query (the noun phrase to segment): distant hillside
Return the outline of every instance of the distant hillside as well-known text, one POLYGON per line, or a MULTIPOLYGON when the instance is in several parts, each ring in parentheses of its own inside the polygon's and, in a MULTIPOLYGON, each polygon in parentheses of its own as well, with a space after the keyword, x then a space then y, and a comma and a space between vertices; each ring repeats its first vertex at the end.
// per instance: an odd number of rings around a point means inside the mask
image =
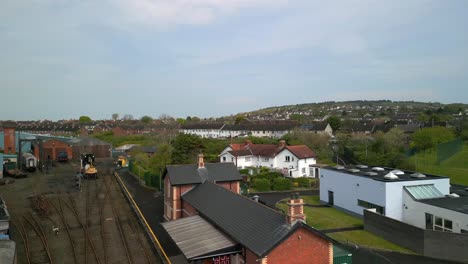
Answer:
POLYGON ((316 103, 312 103, 291 105, 277 106, 237 114, 236 116, 244 116, 250 119, 266 120, 271 119, 293 119, 304 118, 318 120, 323 119, 331 115, 351 117, 361 117, 365 115, 370 117, 385 116, 391 117, 399 114, 436 113, 453 114, 468 113, 468 104, 444 104, 436 102, 395 101, 387 100, 368 101, 364 100, 346 101, 338 102, 332 101, 316 103))

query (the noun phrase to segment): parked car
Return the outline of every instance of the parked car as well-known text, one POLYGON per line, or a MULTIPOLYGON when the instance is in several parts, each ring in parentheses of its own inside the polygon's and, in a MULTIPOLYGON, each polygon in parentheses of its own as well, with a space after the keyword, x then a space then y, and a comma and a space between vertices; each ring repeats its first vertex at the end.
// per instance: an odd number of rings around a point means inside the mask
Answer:
POLYGON ((68 160, 68 156, 67 152, 61 151, 63 152, 59 152, 57 158, 58 161, 61 162, 67 162, 68 160))

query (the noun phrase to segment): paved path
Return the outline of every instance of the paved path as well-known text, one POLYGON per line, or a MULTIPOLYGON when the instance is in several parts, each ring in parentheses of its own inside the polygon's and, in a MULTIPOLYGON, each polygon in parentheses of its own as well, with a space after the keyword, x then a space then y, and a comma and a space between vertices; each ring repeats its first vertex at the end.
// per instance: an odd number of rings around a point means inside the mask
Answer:
POLYGON ((134 199, 154 233, 160 242, 164 250, 169 257, 172 263, 186 263, 184 257, 178 248, 160 224, 160 223, 164 222, 163 213, 164 215, 163 200, 164 197, 161 194, 154 190, 141 186, 136 178, 131 175, 126 168, 118 171, 118 173, 124 182, 127 188, 132 195, 134 199))

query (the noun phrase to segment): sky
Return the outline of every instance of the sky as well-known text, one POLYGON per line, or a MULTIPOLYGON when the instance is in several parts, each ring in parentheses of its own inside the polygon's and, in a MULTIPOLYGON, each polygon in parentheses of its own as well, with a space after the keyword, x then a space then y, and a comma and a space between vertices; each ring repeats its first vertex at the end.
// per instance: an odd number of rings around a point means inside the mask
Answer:
POLYGON ((179 117, 195 116, 207 118, 234 114, 272 106, 330 101, 387 99, 450 103, 468 103, 468 0, 329 0, 98 0, 1 0, 0 8, 0 120, 42 120, 77 119, 84 114, 94 119, 110 119, 113 113, 130 114, 136 118, 147 115, 157 118, 163 114, 179 117))

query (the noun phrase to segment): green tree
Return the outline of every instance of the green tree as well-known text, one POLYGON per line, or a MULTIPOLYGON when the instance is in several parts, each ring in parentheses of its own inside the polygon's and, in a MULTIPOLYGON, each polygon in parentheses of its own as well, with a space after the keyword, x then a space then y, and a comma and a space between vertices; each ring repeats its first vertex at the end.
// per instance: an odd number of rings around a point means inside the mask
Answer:
POLYGON ((334 131, 338 131, 341 126, 341 121, 339 117, 335 116, 330 116, 326 121, 328 122, 333 130, 334 131))
POLYGON ((114 113, 113 115, 112 113, 112 120, 116 121, 117 119, 118 121, 119 115, 118 113, 114 113))
POLYGON ((145 115, 142 117, 141 117, 140 121, 147 124, 151 123, 153 120, 153 118, 149 116, 145 115))
POLYGON ((87 123, 92 121, 92 119, 88 116, 80 116, 79 118, 79 122, 82 123, 87 123))
POLYGON ((413 134, 412 138, 414 147, 420 150, 424 150, 435 147, 439 144, 447 142, 452 140, 455 138, 455 134, 451 129, 443 127, 434 127, 432 128, 425 128, 413 134))
POLYGON ((164 170, 166 165, 171 164, 172 164, 171 155, 172 157, 172 146, 169 144, 162 143, 164 144, 159 145, 157 148, 156 152, 150 157, 149 162, 149 167, 153 175, 156 175, 155 180, 156 185, 158 188, 162 188, 162 174, 164 170))
POLYGON ((204 149, 201 138, 195 135, 179 133, 174 139, 171 144, 173 148, 172 153, 172 160, 173 164, 186 164, 195 163, 197 155, 200 151, 204 149))
POLYGON ((186 123, 187 120, 182 118, 177 118, 176 121, 177 122, 182 125, 186 123))
POLYGON ((236 116, 235 120, 235 124, 239 124, 246 121, 248 119, 243 115, 240 115, 236 116))

